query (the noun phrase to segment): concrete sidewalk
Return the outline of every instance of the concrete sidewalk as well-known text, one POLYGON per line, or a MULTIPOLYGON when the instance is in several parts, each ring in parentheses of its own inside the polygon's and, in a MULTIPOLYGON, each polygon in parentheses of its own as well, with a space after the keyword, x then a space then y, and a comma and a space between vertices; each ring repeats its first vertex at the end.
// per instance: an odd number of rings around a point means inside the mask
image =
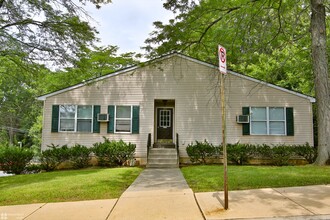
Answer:
POLYGON ((330 185, 322 185, 301 187, 265 189, 234 191, 229 191, 229 210, 223 210, 223 192, 216 192, 198 193, 194 194, 187 184, 179 168, 172 169, 145 169, 135 181, 122 195, 119 199, 56 203, 44 203, 24 205, 8 206, 0 206, 0 220, 19 219, 37 220, 48 219, 78 220, 93 219, 98 219, 102 220, 113 219, 180 219, 252 219, 265 220, 273 219, 282 220, 286 219, 293 220, 301 220, 330 219, 330 185))
POLYGON ((0 206, 0 220, 18 220, 22 219, 33 220, 60 220, 80 220, 95 219, 104 220, 108 218, 109 214, 116 203, 117 199, 112 200, 97 200, 85 201, 71 202, 49 203, 43 203, 23 205, 9 206, 0 206))
POLYGON ((235 191, 229 191, 229 209, 225 211, 223 207, 223 192, 218 192, 196 193, 196 198, 201 209, 206 219, 244 219, 248 218, 253 219, 330 219, 330 185, 318 185, 314 186, 281 188, 275 188, 235 191))

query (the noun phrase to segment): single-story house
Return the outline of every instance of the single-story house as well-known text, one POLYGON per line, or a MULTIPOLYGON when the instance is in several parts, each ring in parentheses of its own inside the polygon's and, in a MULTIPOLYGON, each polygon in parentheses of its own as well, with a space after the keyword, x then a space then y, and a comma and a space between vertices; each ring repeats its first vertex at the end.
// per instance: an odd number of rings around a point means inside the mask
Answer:
MULTIPOLYGON (((187 157, 186 146, 196 140, 201 141, 205 140, 216 145, 222 143, 221 125, 220 76, 218 67, 179 53, 172 53, 160 58, 128 68, 85 82, 38 97, 44 104, 42 140, 42 150, 46 149, 47 145, 73 145, 77 143, 91 147, 95 142, 102 142, 104 137, 136 144, 136 157, 142 165, 147 163, 148 149, 176 146, 181 158, 187 157)), ((229 70, 225 78, 226 125, 226 137, 227 143, 275 144, 313 144, 313 131, 312 104, 316 100, 312 97, 252 78, 229 70)))

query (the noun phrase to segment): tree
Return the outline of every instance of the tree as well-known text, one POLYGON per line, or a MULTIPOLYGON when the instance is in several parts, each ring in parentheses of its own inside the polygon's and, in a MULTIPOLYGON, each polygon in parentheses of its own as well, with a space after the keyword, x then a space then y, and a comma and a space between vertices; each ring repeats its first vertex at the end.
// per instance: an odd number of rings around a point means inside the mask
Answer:
POLYGON ((29 141, 28 134, 28 130, 33 123, 37 115, 39 115, 41 107, 39 102, 35 98, 38 91, 38 82, 42 76, 46 69, 43 66, 21 63, 25 61, 17 60, 13 61, 13 58, 10 59, 6 57, 0 57, 0 61, 1 65, 0 70, 0 129, 4 135, 1 138, 0 143, 12 145, 18 141, 23 141, 25 145, 29 145, 27 142, 29 141))
POLYGON ((312 51, 313 69, 314 74, 315 90, 316 97, 318 105, 317 113, 319 143, 318 150, 318 156, 315 163, 319 165, 322 165, 326 163, 330 156, 330 94, 327 51, 326 36, 326 19, 325 0, 311 0, 311 12, 312 10, 311 20, 312 51))
POLYGON ((134 58, 140 56, 133 53, 129 53, 117 54, 119 48, 116 46, 107 45, 109 46, 93 47, 93 49, 85 48, 79 55, 79 60, 73 63, 73 67, 67 68, 67 71, 77 71, 81 74, 84 75, 88 74, 87 77, 85 75, 85 79, 98 77, 107 74, 111 73, 117 70, 122 69, 127 67, 138 63, 138 61, 134 58))
MULTIPOLYGON (((67 64, 71 62, 82 46, 90 45, 95 38, 96 30, 88 24, 88 14, 72 0, 61 0, 57 1, 39 0, 32 1, 20 0, 0 0, 0 43, 2 46, 0 50, 0 57, 6 56, 12 58, 18 57, 30 62, 40 62, 38 63, 54 62, 57 64, 67 64), (80 18, 85 16, 85 22, 80 18)), ((91 0, 98 8, 103 3, 112 2, 109 0, 91 0)), ((88 0, 80 0, 80 2, 86 3, 88 0)))
POLYGON ((228 66, 235 70, 272 83, 310 95, 314 94, 314 88, 318 104, 318 122, 322 121, 319 127, 319 156, 322 160, 318 160, 318 164, 324 164, 325 158, 329 158, 330 147, 329 130, 329 95, 327 63, 326 51, 330 49, 326 46, 326 27, 330 22, 325 13, 325 5, 329 5, 329 0, 310 0, 263 0, 202 0, 198 1, 190 0, 167 0, 163 7, 178 13, 175 19, 171 20, 166 24, 159 22, 154 23, 156 28, 147 40, 145 48, 151 57, 175 50, 188 54, 211 63, 217 64, 217 47, 219 43, 227 48, 228 66), (312 48, 312 42, 318 42, 317 46, 313 46, 313 56, 309 56, 312 48), (319 20, 313 21, 319 15, 325 20, 322 24, 319 20), (311 27, 313 32, 320 32, 322 36, 309 33, 311 27), (313 28, 313 22, 324 26, 313 28), (321 50, 321 56, 316 55, 321 50), (310 3, 315 4, 312 8, 310 3), (312 64, 314 75, 312 75, 312 64))
POLYGON ((78 59, 72 63, 72 67, 67 67, 62 70, 51 72, 45 75, 42 81, 39 82, 39 86, 44 89, 45 92, 55 91, 69 86, 101 76, 102 76, 138 63, 138 62, 135 58, 135 53, 131 53, 117 54, 118 50, 118 46, 109 46, 103 47, 93 47, 93 49, 85 48, 77 55, 78 59))

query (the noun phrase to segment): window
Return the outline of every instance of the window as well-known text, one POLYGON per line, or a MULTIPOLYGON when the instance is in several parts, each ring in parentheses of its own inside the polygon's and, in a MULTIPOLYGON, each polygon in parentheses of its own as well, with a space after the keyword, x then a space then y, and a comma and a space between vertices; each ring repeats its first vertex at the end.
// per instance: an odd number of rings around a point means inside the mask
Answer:
POLYGON ((269 112, 269 134, 272 135, 285 135, 286 131, 285 130, 285 117, 284 108, 274 107, 270 108, 268 108, 269 112))
POLYGON ((132 116, 132 107, 130 106, 116 106, 116 111, 115 116, 116 114, 115 121, 115 132, 121 133, 129 133, 131 132, 132 116))
POLYGON ((251 134, 258 135, 286 135, 286 119, 285 108, 281 107, 251 107, 250 112, 251 112, 251 116, 250 120, 251 120, 250 126, 251 130, 251 134))
POLYGON ((90 132, 92 131, 92 127, 93 111, 92 106, 78 106, 77 117, 77 131, 80 132, 90 132))
POLYGON ((83 132, 92 132, 93 118, 93 107, 90 105, 81 106, 79 105, 60 105, 59 108, 59 130, 62 131, 83 132))
POLYGON ((171 111, 169 110, 160 110, 160 112, 159 123, 160 127, 165 128, 171 127, 171 111))
POLYGON ((110 133, 120 133, 135 134, 139 134, 139 128, 140 118, 139 114, 140 110, 140 106, 121 106, 109 105, 108 108, 109 120, 107 128, 107 132, 110 133))

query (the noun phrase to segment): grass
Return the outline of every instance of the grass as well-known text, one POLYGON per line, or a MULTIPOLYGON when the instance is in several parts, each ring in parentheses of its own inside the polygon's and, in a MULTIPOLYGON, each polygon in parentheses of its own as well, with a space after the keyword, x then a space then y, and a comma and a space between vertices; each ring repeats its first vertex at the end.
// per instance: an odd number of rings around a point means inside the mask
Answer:
POLYGON ((37 174, 10 176, 0 178, 0 205, 10 205, 34 203, 61 202, 70 201, 119 198, 121 194, 125 191, 136 178, 142 170, 141 168, 113 168, 109 169, 95 168, 88 168, 90 169, 48 172, 37 174))
MULTIPOLYGON (((330 166, 317 166, 307 165, 305 166, 287 166, 283 167, 263 166, 228 166, 228 184, 229 190, 239 190, 278 187, 287 187, 300 186, 324 184, 330 184, 330 166)), ((202 192, 223 191, 223 166, 217 165, 208 165, 202 166, 195 166, 183 167, 181 170, 187 182, 194 192, 202 192)))

